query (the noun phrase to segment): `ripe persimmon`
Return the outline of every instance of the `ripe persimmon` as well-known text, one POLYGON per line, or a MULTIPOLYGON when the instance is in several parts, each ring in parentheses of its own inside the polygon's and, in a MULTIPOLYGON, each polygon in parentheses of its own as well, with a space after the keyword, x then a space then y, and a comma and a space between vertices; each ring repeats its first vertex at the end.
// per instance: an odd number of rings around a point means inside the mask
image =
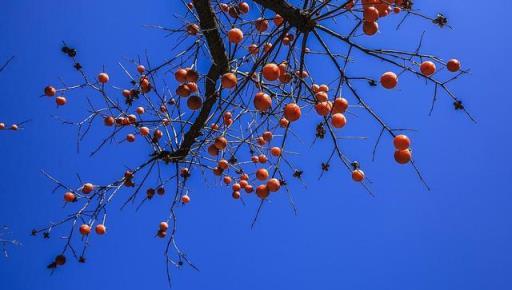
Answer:
POLYGON ((238 7, 240 12, 244 14, 248 13, 250 9, 249 4, 246 2, 242 2, 240 3, 239 3, 238 7))
POLYGON ((186 30, 189 35, 197 35, 197 34, 200 30, 199 26, 197 24, 191 23, 187 25, 186 30))
POLYGON ((371 36, 377 33, 379 26, 377 22, 373 22, 365 21, 363 23, 363 30, 366 35, 371 36))
POLYGON ((188 85, 186 84, 181 84, 177 87, 176 92, 176 94, 181 97, 186 97, 190 95, 191 91, 188 85))
POLYGON ((113 126, 115 122, 115 120, 112 116, 108 116, 104 118, 104 124, 107 126, 113 126))
POLYGON ((421 73, 426 76, 430 76, 435 73, 436 69, 436 65, 431 61, 425 61, 421 63, 420 68, 421 73))
POLYGON ((44 94, 49 97, 55 96, 56 95, 56 91, 55 87, 51 86, 46 86, 44 90, 44 94))
POLYGON ((186 81, 190 82, 195 84, 199 79, 199 73, 195 70, 191 68, 187 68, 186 71, 186 81))
POLYGON ((190 110, 199 110, 202 106, 203 103, 201 98, 198 96, 194 96, 196 95, 189 97, 187 101, 187 105, 190 110))
POLYGON ((5 129, 6 125, 4 124, 6 123, 0 122, 0 130, 1 130, 5 129))
POLYGON ((264 168, 261 168, 256 171, 256 178, 259 180, 263 181, 267 179, 269 175, 268 171, 264 168))
POLYGON ((221 81, 222 87, 225 88, 230 89, 236 86, 237 84, 237 78, 235 74, 233 73, 227 73, 222 76, 221 81))
POLYGON ((332 113, 334 114, 337 113, 345 113, 348 107, 348 102, 345 98, 339 97, 334 100, 333 105, 332 113))
POLYGON ((386 72, 381 76, 380 81, 382 86, 387 89, 392 89, 396 86, 398 82, 398 78, 396 74, 392 72, 386 72))
POLYGON ((144 126, 139 128, 139 133, 143 136, 148 136, 150 132, 150 129, 147 127, 144 126))
POLYGON ((273 136, 272 132, 270 131, 265 131, 262 135, 262 137, 265 141, 270 142, 272 140, 273 136))
POLYGON ((410 150, 408 149, 404 149, 406 150, 396 150, 394 154, 394 158, 396 162, 397 162, 400 164, 405 164, 411 161, 412 157, 412 154, 410 150))
POLYGON ((70 192, 66 192, 64 195, 64 200, 67 202, 74 202, 76 199, 76 197, 74 193, 70 192))
POLYGON ((136 113, 140 115, 141 115, 145 113, 145 111, 144 107, 139 106, 139 107, 136 108, 136 113))
POLYGON ((275 178, 270 178, 272 179, 268 180, 266 186, 270 192, 275 192, 279 190, 281 185, 279 180, 275 178))
POLYGON ((408 137, 408 136, 402 134, 394 137, 393 141, 394 147, 398 150, 404 150, 409 148, 411 143, 409 138, 408 137))
POLYGON ((218 163, 218 167, 223 168, 221 169, 227 170, 229 167, 229 162, 227 160, 223 159, 221 159, 218 163))
POLYGON ((253 102, 255 107, 258 111, 263 112, 267 111, 271 107, 272 103, 272 100, 270 96, 269 95, 262 92, 258 92, 255 96, 253 102))
POLYGON ((159 230, 162 231, 167 231, 169 226, 168 227, 168 223, 163 221, 161 222, 160 222, 159 226, 159 230))
POLYGON ((327 101, 323 101, 325 102, 320 102, 315 105, 315 109, 317 113, 321 116, 327 116, 330 112, 332 108, 332 103, 327 101))
POLYGON ((263 185, 259 185, 256 189, 256 193, 258 197, 262 199, 266 199, 269 195, 269 190, 267 186, 262 184, 263 185))
POLYGON ((183 195, 181 199, 182 203, 185 204, 189 203, 191 199, 190 198, 188 195, 183 195))
POLYGON ((105 225, 101 224, 97 224, 95 228, 95 232, 99 235, 104 235, 106 233, 106 229, 105 225))
POLYGON ((256 140, 257 141, 258 145, 262 146, 266 144, 266 140, 262 137, 257 137, 256 140))
POLYGON ((238 183, 234 183, 232 186, 232 190, 235 191, 239 191, 241 189, 241 185, 238 183))
POLYGON ((175 78, 178 82, 182 83, 186 81, 187 71, 185 69, 181 68, 175 72, 175 78))
POLYGON ((140 63, 137 67, 137 71, 141 74, 143 74, 145 71, 145 67, 142 65, 140 63))
POLYGON ((299 106, 295 103, 290 103, 286 105, 284 109, 284 115, 287 120, 291 122, 297 121, 301 116, 301 110, 299 106))
POLYGON ((285 118, 284 117, 280 119, 279 122, 280 127, 285 128, 289 126, 289 121, 285 118))
POLYGON ((369 7, 365 7, 364 10, 363 14, 364 16, 364 21, 371 22, 375 22, 378 20, 379 16, 379 10, 376 8, 371 6, 369 7))
POLYGON ((13 124, 10 126, 10 130, 11 130, 15 131, 19 129, 18 125, 17 124, 13 124))
POLYGON ((461 66, 461 64, 459 60, 455 59, 450 59, 447 63, 447 69, 451 72, 456 72, 460 70, 461 66))
POLYGON ((94 185, 91 183, 85 183, 82 187, 82 193, 87 194, 91 193, 94 189, 94 185))
POLYGON ((280 26, 284 21, 284 19, 281 15, 277 14, 276 14, 273 19, 273 21, 276 26, 280 26))
POLYGON ((60 97, 56 97, 55 102, 56 100, 56 104, 59 106, 62 106, 66 104, 67 103, 67 99, 63 96, 58 96, 60 97))
POLYGON ((130 133, 131 134, 127 134, 126 139, 128 142, 134 142, 136 138, 135 135, 130 133))
POLYGON ((242 31, 240 29, 236 28, 233 28, 228 31, 228 40, 232 43, 238 44, 239 43, 242 41, 244 36, 242 31))
POLYGON ((249 184, 247 185, 246 185, 244 189, 245 189, 246 193, 250 193, 253 192, 253 186, 249 184))
POLYGON ((223 182, 227 185, 228 185, 232 182, 232 178, 229 176, 224 176, 223 178, 223 182))
POLYGON ((268 28, 268 20, 265 19, 260 17, 255 22, 255 26, 257 31, 262 32, 266 31, 268 28))
POLYGON ((278 66, 274 63, 269 63, 265 65, 262 70, 262 74, 265 79, 269 81, 274 81, 278 79, 280 75, 280 70, 278 66))
POLYGON ((358 169, 352 171, 352 179, 357 182, 360 182, 364 180, 365 176, 364 172, 362 170, 358 169))
POLYGON ((79 229, 79 231, 82 235, 86 235, 90 234, 91 229, 89 225, 86 224, 82 224, 79 229))
POLYGON ((266 163, 268 160, 266 155, 262 154, 261 154, 256 158, 258 158, 258 162, 261 163, 266 163))
POLYGON ((228 143, 226 138, 222 136, 220 136, 216 138, 214 142, 215 147, 220 150, 224 150, 226 148, 227 144, 228 143))
POLYGON ((271 150, 271 154, 276 157, 280 156, 281 154, 281 148, 277 147, 272 147, 271 150))
POLYGON ((331 124, 336 128, 343 128, 346 124, 347 121, 345 116, 341 113, 336 113, 332 115, 331 124))
POLYGON ((99 75, 98 73, 98 81, 103 84, 108 82, 109 81, 109 77, 108 74, 104 73, 100 73, 99 75))
POLYGON ((324 102, 328 101, 328 97, 327 93, 323 91, 320 91, 315 94, 316 101, 317 100, 319 102, 324 102))

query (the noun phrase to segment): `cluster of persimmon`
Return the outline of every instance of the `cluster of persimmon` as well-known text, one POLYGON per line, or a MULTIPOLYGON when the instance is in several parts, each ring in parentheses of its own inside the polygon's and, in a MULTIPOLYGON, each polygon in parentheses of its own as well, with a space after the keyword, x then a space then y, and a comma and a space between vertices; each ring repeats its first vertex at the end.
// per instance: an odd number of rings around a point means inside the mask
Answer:
MULTIPOLYGON (((380 82, 382 86, 387 89, 392 89, 396 87, 398 83, 398 77, 396 73, 392 72, 386 72, 381 75, 380 82)), ((424 61, 419 65, 419 69, 422 75, 426 77, 430 77, 436 72, 437 68, 435 63, 431 61, 424 61)), ((461 64, 459 60, 455 59, 450 59, 446 64, 446 68, 451 72, 458 72, 461 68, 461 64)))
MULTIPOLYGON (((17 131, 19 128, 18 124, 11 124, 8 129, 10 130, 17 131)), ((4 122, 0 122, 0 130, 3 130, 7 128, 6 124, 4 122)))
MULTIPOLYGON (((362 0, 363 16, 363 32, 367 35, 371 36, 376 34, 378 32, 379 28, 378 20, 389 15, 394 12, 396 14, 400 13, 402 9, 407 7, 409 1, 401 0, 362 0)), ((352 2, 347 3, 345 7, 347 9, 352 10, 355 4, 355 1, 350 1, 352 2)))

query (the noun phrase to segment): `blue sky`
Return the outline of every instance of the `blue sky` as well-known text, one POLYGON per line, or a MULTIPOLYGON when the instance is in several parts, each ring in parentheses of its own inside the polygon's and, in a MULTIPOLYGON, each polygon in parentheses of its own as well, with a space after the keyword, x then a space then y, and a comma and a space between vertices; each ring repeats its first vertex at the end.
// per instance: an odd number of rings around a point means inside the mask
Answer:
MULTIPOLYGON (((492 10, 475 1, 452 0, 437 4, 418 4, 428 14, 443 12, 455 29, 439 29, 424 21, 412 20, 398 33, 394 29, 395 20, 383 20, 380 34, 374 38, 362 40, 365 44, 390 48, 414 49, 421 32, 426 31, 424 49, 446 59, 457 56, 471 73, 451 86, 479 122, 474 124, 452 108, 451 101, 444 95, 440 97, 432 116, 428 116, 433 88, 412 77, 401 78, 400 87, 391 92, 380 89, 362 89, 370 104, 393 126, 418 129, 412 134, 415 158, 432 190, 426 191, 412 169, 394 164, 389 136, 378 149, 376 161, 371 163, 371 149, 379 131, 363 111, 355 111, 346 135, 368 135, 369 141, 345 141, 342 146, 347 154, 361 161, 372 181, 373 198, 352 181, 340 165, 334 165, 321 181, 317 181, 328 144, 319 144, 311 150, 299 144, 294 147, 303 154, 295 160, 305 170, 304 185, 293 181, 290 186, 298 207, 297 216, 291 211, 285 195, 275 195, 252 231, 249 226, 258 204, 251 199, 245 207, 233 201, 225 189, 193 179, 195 193, 192 204, 179 209, 178 240, 201 271, 196 272, 189 268, 172 271, 175 289, 378 289, 510 289, 512 282, 512 223, 511 156, 512 138, 509 134, 511 100, 507 88, 510 73, 508 19, 512 4, 505 0, 494 1, 492 10)), ((108 235, 91 239, 86 265, 72 262, 52 274, 44 267, 61 250, 63 242, 56 234, 49 240, 29 236, 30 230, 63 216, 61 193, 52 194, 52 184, 39 172, 43 168, 68 183, 76 182, 74 174, 103 183, 113 179, 127 166, 136 164, 146 157, 143 144, 110 146, 93 158, 87 156, 98 140, 90 137, 83 143, 81 154, 76 154, 76 130, 51 116, 57 115, 70 120, 84 114, 79 94, 69 98, 76 104, 57 109, 52 101, 39 97, 45 84, 58 82, 60 77, 71 83, 76 79, 67 59, 58 51, 63 40, 78 49, 81 61, 91 73, 101 71, 103 66, 112 72, 110 77, 122 76, 116 63, 142 55, 146 49, 154 60, 165 58, 174 41, 158 31, 144 28, 145 24, 173 25, 172 14, 180 12, 171 1, 123 1, 123 5, 106 1, 7 1, 0 11, 2 42, 0 60, 15 56, 7 70, 1 73, 0 123, 32 119, 24 131, 0 133, 0 224, 9 224, 13 235, 24 243, 22 247, 10 249, 10 259, 0 259, 0 289, 134 289, 167 287, 162 240, 153 238, 155 226, 166 213, 166 200, 155 202, 137 212, 132 208, 110 210, 108 235)), ((376 77, 385 65, 354 66, 354 72, 364 72, 376 77)), ((310 71, 314 75, 329 74, 321 63, 310 71)), ((312 132, 315 124, 303 122, 297 130, 312 132)))

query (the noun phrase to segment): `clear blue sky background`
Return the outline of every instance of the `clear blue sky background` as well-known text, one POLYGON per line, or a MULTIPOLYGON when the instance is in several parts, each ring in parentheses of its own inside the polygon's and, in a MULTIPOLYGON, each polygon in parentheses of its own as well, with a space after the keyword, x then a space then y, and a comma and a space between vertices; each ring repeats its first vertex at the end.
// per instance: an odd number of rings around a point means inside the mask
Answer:
MULTIPOLYGON (((376 162, 370 162, 371 148, 379 130, 362 111, 355 110, 346 135, 368 135, 370 141, 347 141, 342 144, 348 155, 361 161, 373 182, 374 198, 369 197, 361 187, 353 183, 341 166, 336 165, 318 182, 319 162, 325 160, 327 144, 320 144, 295 160, 305 169, 304 186, 295 182, 290 185, 298 206, 298 215, 293 215, 285 195, 275 195, 253 231, 249 225, 258 204, 252 198, 246 207, 233 201, 226 190, 195 180, 193 203, 179 210, 179 242, 201 271, 196 272, 189 268, 173 271, 174 289, 407 289, 411 290, 452 289, 512 289, 512 192, 510 184, 512 169, 510 125, 512 102, 509 95, 511 37, 508 27, 512 3, 504 0, 494 1, 491 8, 477 1, 454 0, 418 5, 430 15, 440 11, 447 15, 455 30, 439 29, 424 21, 409 21, 403 31, 395 33, 392 20, 382 21, 382 34, 364 42, 376 46, 413 49, 420 34, 426 29, 425 50, 445 58, 458 57, 472 73, 452 86, 478 120, 478 124, 471 123, 462 113, 453 111, 450 99, 441 96, 432 117, 427 117, 433 88, 412 77, 401 79, 400 88, 389 93, 379 89, 363 89, 369 102, 393 127, 409 127, 419 129, 412 135, 416 161, 433 190, 425 190, 410 167, 393 163, 389 136, 385 138, 379 149, 376 162)), ((167 285, 163 256, 164 242, 153 237, 156 224, 167 215, 165 201, 154 202, 137 213, 130 207, 122 211, 113 208, 110 212, 108 236, 92 238, 86 265, 71 262, 51 275, 45 267, 61 249, 63 242, 55 234, 51 240, 28 236, 31 229, 63 216, 61 191, 51 195, 52 185, 38 170, 43 169, 70 183, 76 182, 74 175, 77 171, 86 179, 104 183, 119 175, 124 167, 136 164, 146 155, 144 144, 112 146, 91 159, 87 155, 97 142, 95 138, 85 140, 81 155, 75 151, 75 128, 63 125, 50 115, 76 118, 84 114, 79 96, 68 96, 72 104, 57 110, 53 102, 39 96, 46 83, 57 83, 60 76, 71 83, 77 78, 59 49, 63 40, 78 48, 81 61, 91 73, 99 72, 104 64, 114 80, 121 75, 116 63, 143 54, 145 48, 155 61, 167 57, 173 42, 158 31, 146 29, 143 24, 172 25, 175 1, 36 1, 5 1, 0 10, 1 61, 12 55, 17 56, 5 72, 1 74, 0 121, 10 122, 32 119, 25 130, 17 133, 5 132, 0 133, 0 224, 10 225, 13 236, 23 242, 23 247, 10 249, 10 259, 0 258, 0 288, 8 290, 27 289, 165 289, 167 285)), ((312 132, 315 122, 298 124, 303 132, 312 132)), ((370 75, 378 76, 382 70, 367 66, 370 75)))

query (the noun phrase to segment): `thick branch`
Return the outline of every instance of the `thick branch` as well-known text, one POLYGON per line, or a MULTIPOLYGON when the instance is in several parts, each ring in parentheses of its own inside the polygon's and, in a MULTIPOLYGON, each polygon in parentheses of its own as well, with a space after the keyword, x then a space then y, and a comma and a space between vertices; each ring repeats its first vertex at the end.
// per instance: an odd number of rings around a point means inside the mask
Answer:
POLYGON ((280 15, 291 25, 295 27, 302 32, 307 32, 313 30, 317 22, 311 19, 310 15, 306 12, 293 6, 284 0, 252 0, 255 2, 266 8, 271 10, 280 15))
POLYGON ((171 158, 182 159, 187 156, 192 146, 200 135, 201 131, 205 124, 209 116, 211 111, 217 100, 218 96, 216 92, 216 83, 220 76, 229 70, 229 65, 224 44, 219 31, 219 25, 214 13, 210 0, 193 0, 193 3, 199 17, 201 29, 206 39, 209 50, 212 57, 212 64, 206 77, 205 84, 205 97, 206 99, 198 116, 190 128, 185 134, 179 149, 171 154, 171 158))

